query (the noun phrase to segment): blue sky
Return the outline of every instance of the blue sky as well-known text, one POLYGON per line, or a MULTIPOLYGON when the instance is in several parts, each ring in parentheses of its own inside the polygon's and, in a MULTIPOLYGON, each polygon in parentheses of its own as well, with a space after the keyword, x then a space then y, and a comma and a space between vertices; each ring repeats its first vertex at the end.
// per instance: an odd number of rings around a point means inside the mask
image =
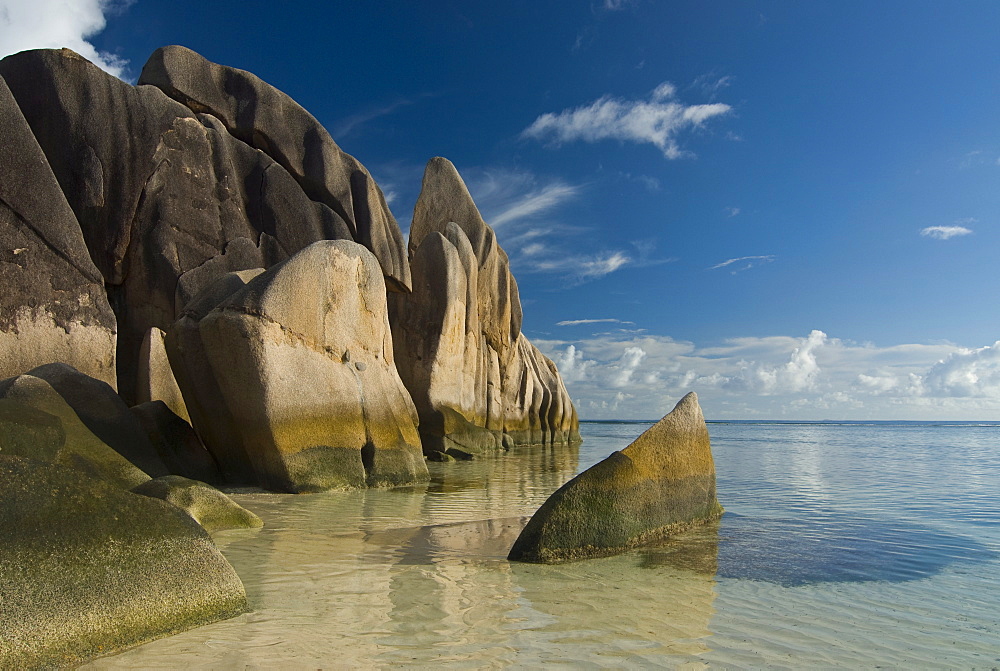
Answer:
POLYGON ((218 62, 250 70, 290 94, 327 126, 339 144, 373 171, 403 228, 408 225, 426 159, 440 154, 454 161, 512 260, 524 304, 524 333, 559 364, 583 418, 656 418, 688 390, 697 390, 708 418, 855 419, 1000 419, 1000 312, 993 305, 1000 288, 996 259, 1000 246, 1000 37, 1000 2, 669 2, 613 0, 582 2, 214 2, 1 0, 0 52, 65 44, 133 81, 151 51, 163 44, 183 44, 218 62))

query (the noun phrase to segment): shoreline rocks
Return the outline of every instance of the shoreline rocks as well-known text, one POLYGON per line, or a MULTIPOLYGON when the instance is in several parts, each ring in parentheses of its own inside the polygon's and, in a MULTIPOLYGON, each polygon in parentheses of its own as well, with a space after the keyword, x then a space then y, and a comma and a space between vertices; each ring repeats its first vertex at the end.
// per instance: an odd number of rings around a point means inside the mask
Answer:
POLYGON ((424 452, 434 459, 436 454, 461 458, 501 451, 514 444, 541 445, 579 441, 577 414, 553 363, 531 345, 520 331, 522 315, 518 290, 507 257, 478 210, 454 165, 439 156, 427 164, 411 227, 409 244, 413 289, 410 294, 390 296, 391 322, 399 372, 418 409, 424 452))
POLYGON ((716 498, 715 472, 707 428, 695 393, 691 392, 679 401, 674 410, 621 451, 617 451, 563 485, 534 514, 512 547, 508 557, 512 561, 555 563, 617 554, 638 546, 653 543, 690 526, 717 519, 723 511, 716 498))
POLYGON ((41 668, 71 666, 166 635, 244 613, 249 609, 241 581, 202 528, 179 509, 163 501, 130 493, 72 468, 21 457, 0 455, 0 525, 5 531, 0 550, 0 668, 41 668))

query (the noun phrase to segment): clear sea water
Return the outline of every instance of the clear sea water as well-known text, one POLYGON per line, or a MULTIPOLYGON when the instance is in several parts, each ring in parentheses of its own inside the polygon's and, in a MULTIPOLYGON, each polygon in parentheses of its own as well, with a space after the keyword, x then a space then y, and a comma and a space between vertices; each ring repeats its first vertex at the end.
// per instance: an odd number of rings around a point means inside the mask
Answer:
POLYGON ((526 519, 562 482, 636 438, 650 423, 583 423, 580 448, 520 449, 501 458, 431 466, 433 479, 427 487, 305 495, 237 494, 233 497, 266 520, 264 530, 219 532, 215 539, 244 581, 253 611, 243 616, 162 639, 92 664, 92 668, 320 669, 347 668, 869 668, 1000 669, 1000 423, 733 423, 709 423, 721 502, 728 510, 719 524, 691 531, 662 545, 615 557, 553 566, 509 563, 504 556, 526 519))

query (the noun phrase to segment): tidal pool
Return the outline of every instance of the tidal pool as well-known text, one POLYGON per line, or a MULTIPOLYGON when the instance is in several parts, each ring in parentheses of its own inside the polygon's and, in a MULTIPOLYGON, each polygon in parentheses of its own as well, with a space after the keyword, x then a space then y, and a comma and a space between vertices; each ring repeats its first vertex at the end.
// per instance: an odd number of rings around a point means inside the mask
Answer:
POLYGON ((837 424, 710 423, 720 500, 728 511, 719 523, 690 531, 661 545, 615 557, 551 566, 510 563, 504 557, 527 518, 563 481, 634 439, 649 423, 583 423, 584 444, 578 448, 520 449, 497 459, 431 465, 432 483, 418 488, 301 495, 235 494, 234 498, 266 520, 264 530, 220 532, 214 538, 246 584, 252 613, 170 637, 94 662, 89 668, 305 669, 411 667, 483 668, 524 667, 605 668, 1000 667, 1000 425, 907 423, 837 424))

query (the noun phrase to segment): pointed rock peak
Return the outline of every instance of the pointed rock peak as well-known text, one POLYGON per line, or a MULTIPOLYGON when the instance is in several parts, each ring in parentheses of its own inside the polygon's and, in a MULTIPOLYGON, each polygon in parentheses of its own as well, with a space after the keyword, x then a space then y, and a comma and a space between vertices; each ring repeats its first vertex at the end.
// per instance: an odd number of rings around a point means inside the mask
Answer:
POLYGON ((412 254, 427 234, 434 231, 445 233, 449 222, 454 222, 464 231, 481 263, 495 244, 495 234, 483 219, 471 196, 465 183, 452 163, 445 158, 435 157, 428 162, 423 178, 421 193, 416 204, 410 232, 409 249, 412 254))
POLYGON ((710 474, 714 475, 714 463, 711 455, 709 434, 696 394, 691 391, 679 401, 673 410, 641 435, 621 452, 643 468, 651 472, 662 472, 663 476, 674 478, 710 474))

